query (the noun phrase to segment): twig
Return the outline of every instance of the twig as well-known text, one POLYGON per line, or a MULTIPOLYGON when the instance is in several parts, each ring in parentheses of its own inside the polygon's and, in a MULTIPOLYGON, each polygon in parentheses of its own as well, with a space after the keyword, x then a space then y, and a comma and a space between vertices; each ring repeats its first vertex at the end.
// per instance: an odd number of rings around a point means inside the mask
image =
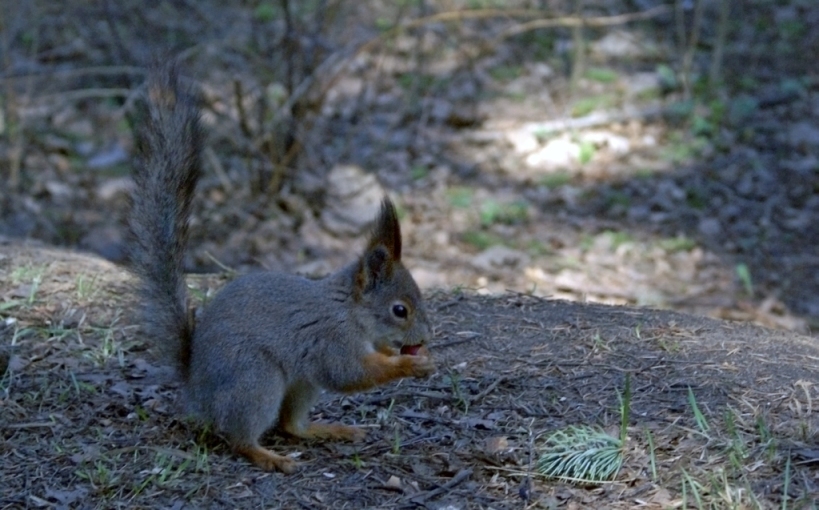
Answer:
POLYGON ((470 399, 470 405, 484 398, 488 394, 494 390, 502 382, 506 380, 505 376, 501 376, 497 378, 481 392, 470 399))
MULTIPOLYGON (((6 178, 6 185, 8 190, 13 191, 17 189, 19 182, 20 172, 22 157, 22 139, 21 130, 6 128, 10 134, 9 137, 12 143, 7 151, 8 171, 6 178)), ((7 82, 5 89, 5 100, 2 105, 3 110, 0 112, 9 124, 15 124, 20 122, 20 117, 17 105, 15 92, 12 84, 7 82)), ((2 50, 3 60, 2 65, 4 69, 11 69, 11 64, 9 46, 10 30, 6 27, 6 23, 0 20, 0 50, 2 50)))
POLYGON ((460 471, 446 483, 437 488, 418 495, 413 496, 408 500, 421 505, 423 502, 433 498, 446 491, 451 489, 461 483, 472 474, 472 469, 465 469, 460 471))
POLYGON ((302 80, 299 84, 290 94, 286 102, 279 107, 273 117, 274 126, 283 120, 289 118, 292 113, 293 107, 299 100, 309 92, 314 83, 318 79, 315 77, 323 75, 326 71, 330 76, 328 83, 324 88, 326 91, 336 81, 336 77, 340 75, 347 63, 353 60, 363 50, 359 47, 349 53, 340 55, 339 52, 330 55, 309 75, 302 80), (337 66, 333 72, 330 72, 330 68, 337 66))
POLYGON ((582 14, 583 8, 583 0, 574 0, 576 16, 581 22, 573 25, 571 30, 572 36, 573 58, 570 81, 570 98, 573 99, 576 92, 579 81, 585 71, 586 61, 586 49, 587 45, 583 35, 584 19, 582 14))
POLYGON ((709 75, 709 82, 711 87, 716 87, 720 79, 725 44, 727 36, 728 28, 729 0, 720 0, 720 7, 717 36, 714 50, 712 56, 712 60, 709 75))
POLYGON ((564 118, 553 121, 525 123, 523 129, 529 132, 534 132, 541 133, 545 132, 570 131, 592 127, 607 124, 611 124, 636 119, 644 119, 658 117, 664 113, 665 109, 660 106, 651 106, 642 108, 624 107, 623 109, 615 111, 608 111, 593 113, 587 116, 576 118, 564 118))
POLYGON ((532 486, 531 475, 534 468, 535 459, 534 450, 534 438, 532 428, 534 421, 534 417, 530 422, 527 428, 528 436, 527 448, 528 452, 528 465, 524 480, 523 480, 519 489, 519 495, 526 505, 531 498, 531 488, 532 486))
POLYGON ((220 261, 213 255, 210 252, 206 251, 205 256, 209 259, 225 272, 232 276, 237 274, 236 270, 226 265, 220 261))
POLYGON ((0 82, 40 77, 50 79, 55 79, 59 78, 61 80, 91 75, 102 76, 114 76, 126 74, 145 75, 145 68, 134 66, 96 66, 70 69, 48 69, 22 73, 8 74, 4 74, 0 75, 0 82))
POLYGON ((684 11, 683 0, 675 0, 675 27, 677 38, 677 48, 679 52, 684 52, 686 45, 685 22, 685 15, 684 11))
POLYGON ((635 21, 643 20, 652 18, 668 12, 668 6, 661 5, 639 12, 622 14, 620 15, 586 18, 579 16, 561 17, 557 18, 539 19, 517 25, 504 30, 495 38, 495 42, 529 31, 542 28, 561 27, 574 27, 593 26, 597 27, 621 25, 635 21))
MULTIPOLYGON (((6 187, 11 190, 15 190, 19 187, 25 145, 24 136, 22 107, 17 101, 19 96, 15 94, 14 89, 9 82, 6 89, 9 104, 7 112, 10 120, 17 124, 17 129, 10 130, 9 165, 9 176, 6 187)), ((5 57, 3 64, 4 69, 11 69, 9 58, 11 43, 8 38, 13 36, 7 28, 6 23, 2 21, 1 25, 3 34, 3 53, 5 57)), ((40 33, 35 29, 30 46, 31 56, 37 55, 40 47, 40 33)), ((25 83, 25 90, 24 97, 31 97, 34 86, 34 79, 27 79, 25 83)), ((9 16, 8 9, 4 9, 4 17, 9 16)), ((34 7, 35 16, 39 7, 34 7)))
POLYGON ((238 79, 234 79, 233 84, 233 90, 237 109, 239 125, 242 132, 247 138, 252 138, 252 133, 247 120, 247 117, 243 102, 244 95, 241 81, 238 79))
POLYGON ((40 96, 36 99, 47 102, 52 101, 61 102, 70 102, 88 99, 95 99, 117 97, 128 97, 133 91, 129 88, 92 88, 90 89, 82 89, 62 92, 40 96))
POLYGON ((290 169, 290 165, 295 157, 302 148, 301 144, 298 139, 294 139, 287 152, 279 161, 275 162, 271 161, 274 165, 273 174, 267 186, 267 193, 271 195, 278 193, 281 188, 284 181, 286 171, 290 169))
POLYGON ((693 62, 694 53, 699 42, 700 28, 702 20, 703 8, 704 0, 696 0, 695 4, 694 17, 688 44, 684 55, 681 75, 683 83, 683 92, 685 99, 689 99, 691 94, 691 69, 693 62))
POLYGON ((435 349, 439 349, 453 346, 468 342, 480 337, 480 335, 478 335, 467 338, 455 340, 448 342, 438 343, 431 347, 435 349))
POLYGON ((224 190, 229 193, 233 190, 233 186, 222 164, 213 148, 209 146, 204 149, 203 154, 205 158, 210 164, 219 179, 224 190))
MULTIPOLYGON (((523 132, 536 134, 551 133, 557 133, 565 131, 572 131, 637 119, 650 119, 662 116, 666 110, 661 106, 649 106, 642 108, 626 107, 617 111, 596 112, 586 116, 577 118, 563 118, 551 121, 539 122, 527 122, 518 129, 523 132)), ((488 130, 484 131, 477 131, 463 135, 459 135, 476 142, 489 142, 506 137, 508 131, 488 130)))

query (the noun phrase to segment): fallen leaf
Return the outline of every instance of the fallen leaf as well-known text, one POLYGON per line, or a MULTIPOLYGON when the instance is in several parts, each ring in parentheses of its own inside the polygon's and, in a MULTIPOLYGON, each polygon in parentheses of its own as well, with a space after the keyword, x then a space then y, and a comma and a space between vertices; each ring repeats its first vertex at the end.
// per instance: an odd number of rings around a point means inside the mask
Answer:
POLYGON ((485 452, 491 455, 499 453, 505 450, 509 447, 508 440, 506 436, 496 436, 485 439, 485 452))
POLYGON ((394 475, 392 475, 384 484, 386 488, 401 491, 403 491, 403 484, 400 478, 394 475))

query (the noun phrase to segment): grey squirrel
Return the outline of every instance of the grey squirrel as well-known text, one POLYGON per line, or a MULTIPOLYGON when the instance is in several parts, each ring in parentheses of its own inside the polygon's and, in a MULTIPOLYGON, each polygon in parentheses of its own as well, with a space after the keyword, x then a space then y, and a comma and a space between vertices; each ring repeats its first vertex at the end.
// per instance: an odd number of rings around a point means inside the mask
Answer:
POLYGON ((178 73, 172 64, 152 71, 148 85, 147 111, 137 138, 137 155, 133 176, 135 183, 129 220, 131 269, 139 279, 139 293, 143 307, 143 332, 175 367, 183 383, 183 400, 190 413, 215 426, 237 452, 262 469, 290 473, 297 467, 294 460, 261 447, 258 439, 271 427, 301 438, 361 440, 366 432, 355 426, 308 422, 308 413, 323 389, 339 392, 357 392, 405 377, 427 377, 436 369, 425 345, 433 333, 418 286, 401 261, 401 233, 395 209, 391 201, 385 197, 364 253, 355 261, 325 279, 313 280, 276 272, 253 273, 234 279, 217 294, 195 321, 189 311, 183 265, 191 203, 200 173, 200 153, 203 142, 197 95, 179 85, 178 73))

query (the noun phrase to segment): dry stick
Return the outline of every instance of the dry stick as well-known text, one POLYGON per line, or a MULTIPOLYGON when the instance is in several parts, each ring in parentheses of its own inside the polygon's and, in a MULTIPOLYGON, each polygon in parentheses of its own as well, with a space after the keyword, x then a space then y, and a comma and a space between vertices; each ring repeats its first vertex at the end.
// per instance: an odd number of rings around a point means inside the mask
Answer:
POLYGON ((501 376, 496 379, 481 392, 470 399, 470 405, 484 398, 488 394, 494 390, 502 382, 506 380, 506 377, 501 376))
POLYGON ((293 40, 295 36, 294 34, 295 30, 291 13, 289 0, 280 0, 280 6, 284 14, 285 22, 285 31, 284 44, 286 67, 286 85, 288 94, 292 94, 295 83, 295 72, 294 45, 293 40))
MULTIPOLYGON (((20 129, 11 129, 14 124, 18 123, 20 118, 19 113, 15 108, 16 102, 14 90, 11 83, 7 81, 6 86, 5 101, 2 102, 3 110, 0 114, 4 116, 6 120, 11 126, 6 128, 9 132, 9 138, 13 141, 8 151, 8 165, 9 171, 6 181, 9 190, 16 190, 19 182, 19 173, 21 165, 22 155, 22 144, 14 143, 21 139, 20 129)), ((10 29, 6 24, 4 17, 0 19, 0 33, 2 33, 2 38, 0 41, 3 57, 3 69, 11 69, 9 36, 10 29)))
MULTIPOLYGON (((9 132, 10 145, 7 156, 8 164, 8 176, 5 178, 7 189, 12 190, 16 190, 19 180, 19 173, 21 158, 20 147, 13 143, 19 135, 15 136, 15 133, 20 131, 6 128, 9 132)), ((7 24, 7 20, 10 16, 10 13, 4 13, 4 17, 0 17, 0 52, 4 57, 2 62, 3 70, 11 69, 10 54, 10 44, 9 40, 11 30, 7 24)), ((7 81, 5 101, 0 102, 3 109, 0 113, 12 127, 19 117, 13 106, 16 104, 14 90, 10 83, 7 81)))
POLYGON ((675 27, 677 38, 677 50, 683 53, 686 46, 685 21, 685 15, 683 5, 684 0, 675 0, 675 27))
POLYGON ((222 186, 229 195, 233 191, 233 186, 222 164, 214 150, 211 146, 207 146, 203 151, 203 155, 210 165, 216 174, 222 186))
POLYGON ((665 111, 664 107, 656 106, 649 106, 642 108, 625 107, 620 111, 613 111, 594 113, 587 116, 576 118, 567 118, 544 122, 533 122, 525 124, 523 129, 532 133, 561 131, 566 130, 585 129, 585 128, 637 119, 649 119, 661 116, 665 111))
POLYGON ((696 0, 695 6, 693 23, 689 43, 684 56, 682 73, 683 89, 685 99, 690 99, 691 89, 690 76, 694 53, 699 42, 700 28, 702 20, 703 8, 704 0, 696 0))
MULTIPOLYGON (((272 176, 268 182, 266 191, 268 195, 277 194, 285 177, 288 165, 300 148, 295 136, 296 123, 293 117, 294 113, 293 109, 298 102, 289 100, 290 105, 283 118, 287 120, 286 132, 290 133, 290 137, 285 136, 282 147, 287 149, 287 153, 282 158, 276 144, 272 141, 268 144, 270 155, 270 161, 274 167, 272 176), (288 138, 294 141, 286 148, 288 138)), ((289 0, 280 0, 280 6, 284 13, 285 25, 284 45, 286 68, 286 89, 289 96, 293 96, 295 84, 295 47, 294 40, 296 36, 289 0)), ((276 136, 277 127, 281 122, 275 122, 270 137, 276 136)))
MULTIPOLYGON (((242 90, 242 81, 236 78, 233 82, 233 94, 236 105, 236 111, 239 118, 239 129, 244 137, 250 139, 254 145, 262 145, 265 137, 262 137, 260 143, 258 138, 254 140, 253 132, 247 119, 247 113, 244 104, 244 93, 242 90)), ((258 174, 258 185, 261 190, 262 187, 262 169, 258 174)), ((275 154, 270 154, 270 163, 275 165, 275 154)), ((250 180, 251 193, 253 193, 253 179, 250 180)))
MULTIPOLYGON (((535 134, 542 133, 553 133, 565 131, 570 131, 605 125, 637 119, 645 120, 662 116, 667 109, 659 106, 649 106, 642 108, 626 107, 619 111, 607 111, 594 113, 583 117, 575 118, 564 118, 542 122, 527 122, 518 129, 523 132, 535 134)), ((506 137, 507 131, 491 130, 476 131, 459 137, 478 142, 492 141, 506 137)))
MULTIPOLYGON (((429 23, 459 21, 470 19, 507 18, 516 18, 525 17, 540 18, 543 14, 542 10, 520 9, 469 9, 465 10, 449 11, 420 18, 403 23, 387 31, 375 39, 392 36, 399 31, 418 27, 429 23)), ((642 12, 583 19, 576 17, 565 17, 534 21, 531 23, 544 23, 541 27, 554 26, 575 26, 579 25, 604 26, 622 24, 637 19, 651 17, 667 10, 667 6, 657 6, 642 12)))
POLYGON ((208 258, 219 267, 228 274, 233 275, 237 274, 237 271, 218 260, 214 255, 207 251, 205 251, 205 256, 208 258))
POLYGON ((448 342, 437 343, 432 347, 435 349, 440 349, 469 342, 475 339, 480 337, 480 335, 462 339, 455 340, 448 342))
MULTIPOLYGON (((361 47, 360 51, 367 51, 384 40, 388 39, 403 31, 432 23, 458 21, 470 19, 482 19, 508 17, 542 17, 542 11, 536 10, 514 9, 482 9, 480 10, 466 10, 450 11, 416 19, 401 24, 370 40, 361 47)), ((563 17, 548 19, 539 19, 526 24, 519 25, 501 33, 493 42, 493 44, 507 37, 533 29, 560 26, 564 27, 581 26, 608 26, 617 25, 640 19, 646 19, 667 11, 667 6, 659 6, 644 11, 619 15, 588 18, 574 17, 563 17)))
POLYGON ((70 102, 88 99, 95 99, 117 97, 127 97, 133 93, 133 90, 128 88, 92 88, 90 89, 80 89, 39 96, 37 99, 46 102, 52 101, 59 102, 70 102))
POLYGON ((248 122, 246 113, 243 102, 244 95, 241 81, 238 79, 234 79, 233 84, 233 89, 239 120, 240 131, 248 138, 252 138, 252 133, 248 122))
POLYGON ((472 469, 465 469, 460 471, 451 479, 446 483, 437 488, 422 494, 414 496, 408 499, 416 504, 420 504, 454 487, 462 482, 472 474, 472 469))
POLYGON ((661 5, 639 12, 603 17, 594 17, 590 18, 576 17, 566 17, 546 19, 539 19, 517 25, 503 31, 495 38, 496 42, 509 37, 533 30, 560 26, 563 27, 571 27, 594 26, 596 27, 620 25, 635 21, 649 19, 668 12, 668 6, 661 5))
POLYGON ((274 173, 268 184, 267 193, 272 194, 278 193, 282 186, 284 179, 286 170, 290 169, 290 164, 302 147, 298 139, 294 139, 293 143, 290 147, 285 155, 280 162, 275 165, 274 169, 274 173))
POLYGON ((366 43, 353 51, 349 54, 339 55, 340 51, 330 55, 309 75, 302 80, 299 84, 292 92, 285 103, 277 109, 273 117, 275 125, 291 113, 293 107, 302 97, 306 95, 317 80, 317 76, 326 71, 331 75, 327 85, 323 88, 322 93, 326 92, 336 81, 348 63, 363 50, 360 49, 368 43, 366 43), (329 70, 336 65, 336 70, 329 70))
POLYGON ((16 74, 8 74, 0 75, 0 82, 11 81, 36 77, 41 77, 51 79, 59 78, 62 79, 73 78, 90 75, 107 76, 129 74, 142 75, 146 74, 144 68, 133 66, 94 66, 72 69, 42 70, 16 74))
POLYGON ((572 65, 570 81, 570 100, 573 100, 576 92, 579 81, 585 71, 586 61, 586 42, 583 35, 583 28, 584 26, 582 13, 583 9, 583 0, 574 0, 575 4, 575 11, 577 16, 581 22, 571 28, 572 37, 573 51, 574 56, 572 65))
POLYGON ((525 504, 528 503, 531 498, 531 489, 532 485, 531 478, 532 472, 534 468, 535 457, 534 452, 534 438, 532 428, 534 422, 534 418, 532 418, 527 428, 528 436, 527 447, 528 445, 528 466, 526 471, 525 478, 520 487, 519 492, 521 499, 523 499, 525 504))
POLYGON ((720 79, 725 44, 727 36, 728 28, 729 0, 721 0, 718 27, 717 37, 714 51, 712 55, 712 60, 709 75, 709 82, 711 87, 716 87, 720 79))

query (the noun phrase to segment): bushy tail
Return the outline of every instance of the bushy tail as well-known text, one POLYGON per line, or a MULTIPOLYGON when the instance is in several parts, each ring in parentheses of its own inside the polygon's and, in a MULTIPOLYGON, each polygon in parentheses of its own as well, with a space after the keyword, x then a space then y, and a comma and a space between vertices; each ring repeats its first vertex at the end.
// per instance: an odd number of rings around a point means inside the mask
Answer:
POLYGON ((180 86, 176 70, 171 64, 152 71, 148 85, 148 106, 137 129, 137 156, 133 176, 135 182, 129 223, 131 235, 129 253, 132 270, 140 279, 139 292, 142 303, 144 332, 186 380, 188 371, 193 324, 187 313, 187 292, 183 269, 183 264, 188 238, 188 224, 192 198, 200 173, 200 158, 202 139, 197 98, 191 91, 180 86))

